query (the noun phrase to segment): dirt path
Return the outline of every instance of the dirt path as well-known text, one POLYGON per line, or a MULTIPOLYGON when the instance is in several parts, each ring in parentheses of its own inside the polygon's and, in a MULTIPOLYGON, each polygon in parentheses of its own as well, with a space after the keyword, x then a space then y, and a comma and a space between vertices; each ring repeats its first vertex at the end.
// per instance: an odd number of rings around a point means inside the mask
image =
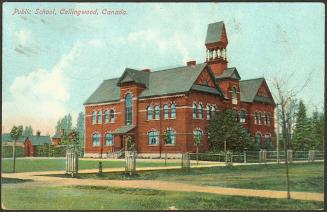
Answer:
MULTIPOLYGON (((106 186, 111 187, 134 188, 139 188, 171 191, 194 192, 201 192, 224 195, 255 197, 276 198, 287 198, 287 191, 264 190, 248 189, 230 188, 207 186, 200 186, 182 183, 153 180, 107 180, 87 179, 63 178, 48 176, 43 176, 50 174, 64 174, 64 171, 49 171, 47 172, 36 172, 14 173, 2 173, 2 177, 10 178, 29 179, 35 181, 33 182, 16 184, 8 184, 4 186, 20 187, 31 186, 81 186, 106 186)), ((304 200, 324 201, 324 193, 300 192, 291 192, 291 199, 304 200)), ((147 170, 162 169, 162 167, 150 167, 146 168, 141 168, 137 170, 147 170)), ((98 170, 84 170, 85 173, 95 172, 98 170)), ((120 167, 115 169, 111 169, 111 171, 122 171, 120 167)), ((177 167, 164 167, 167 169, 175 168, 177 167)))

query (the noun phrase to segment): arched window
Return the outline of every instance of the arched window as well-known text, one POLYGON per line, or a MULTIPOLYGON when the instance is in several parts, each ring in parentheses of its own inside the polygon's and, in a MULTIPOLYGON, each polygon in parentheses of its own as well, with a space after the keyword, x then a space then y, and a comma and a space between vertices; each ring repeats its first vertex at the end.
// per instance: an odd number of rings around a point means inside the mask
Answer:
POLYGON ((212 106, 211 109, 211 117, 212 119, 215 115, 216 111, 216 107, 214 106, 212 106))
POLYGON ((265 120, 264 118, 265 122, 265 125, 270 125, 271 120, 270 117, 270 113, 265 113, 265 120))
POLYGON ((92 124, 96 124, 97 116, 96 112, 94 111, 92 114, 92 124))
POLYGON ((132 101, 132 96, 130 93, 126 95, 125 102, 125 124, 127 125, 131 125, 132 123, 132 106, 133 108, 132 101))
POLYGON ((176 118, 176 108, 175 104, 172 104, 171 107, 171 118, 176 118))
POLYGON ((265 136, 265 142, 268 149, 271 149, 272 145, 272 141, 271 136, 268 132, 265 136))
POLYGON ((199 144, 203 142, 203 134, 202 130, 198 129, 197 129, 193 131, 194 139, 194 144, 199 144))
POLYGON ((102 111, 98 111, 98 123, 102 123, 102 111))
POLYGON ((95 132, 92 136, 92 140, 93 146, 100 146, 100 134, 96 133, 95 132))
POLYGON ((153 118, 153 110, 152 106, 149 106, 147 110, 148 115, 147 113, 148 119, 148 120, 152 120, 153 118))
POLYGON ((246 119, 246 111, 245 110, 241 110, 240 113, 240 121, 241 123, 245 123, 246 119))
POLYGON ((107 109, 104 113, 105 117, 105 123, 108 123, 109 121, 109 112, 107 109))
POLYGON ((174 145, 176 142, 176 134, 174 130, 170 129, 169 128, 166 132, 168 137, 169 137, 169 139, 165 139, 165 144, 172 145, 174 145))
POLYGON ((256 135, 255 140, 256 138, 256 146, 261 146, 262 140, 262 136, 260 132, 257 132, 256 135))
POLYGON ((261 125, 262 123, 262 113, 260 112, 258 112, 258 124, 261 125))
POLYGON ((194 102, 193 107, 193 118, 197 118, 197 106, 194 102))
POLYGON ((232 87, 232 104, 237 104, 237 91, 236 87, 232 87))
POLYGON ((200 103, 198 106, 198 115, 200 119, 203 119, 203 107, 200 103))
POLYGON ((168 104, 165 104, 164 107, 164 119, 168 119, 169 117, 169 108, 168 104))
POLYGON ((105 141, 106 145, 111 146, 113 145, 113 135, 108 133, 105 135, 105 141))
POLYGON ((160 106, 156 105, 158 106, 155 106, 155 119, 159 120, 160 118, 160 106))
POLYGON ((253 120, 255 120, 255 124, 259 124, 259 116, 258 112, 255 112, 254 117, 255 115, 255 119, 253 120))
POLYGON ((148 134, 149 138, 149 144, 152 145, 157 145, 159 142, 159 135, 158 131, 154 130, 152 132, 151 130, 148 134))
POLYGON ((113 123, 115 122, 115 113, 113 109, 111 109, 110 112, 110 122, 113 123))
POLYGON ((209 105, 208 104, 206 108, 207 114, 207 119, 210 120, 211 118, 211 114, 212 116, 211 111, 211 106, 209 105))

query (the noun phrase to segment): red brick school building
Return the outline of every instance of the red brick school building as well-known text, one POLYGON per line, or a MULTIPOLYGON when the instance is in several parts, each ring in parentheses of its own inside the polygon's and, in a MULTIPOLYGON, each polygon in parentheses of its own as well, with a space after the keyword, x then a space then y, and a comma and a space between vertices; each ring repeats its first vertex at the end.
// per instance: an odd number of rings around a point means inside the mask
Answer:
POLYGON ((135 141, 136 149, 139 156, 146 156, 156 157, 165 152, 170 156, 176 156, 186 152, 195 152, 194 136, 203 135, 203 143, 200 147, 200 151, 204 152, 208 150, 206 127, 214 112, 228 108, 236 110, 238 114, 238 119, 254 138, 254 142, 258 144, 273 142, 275 137, 274 128, 274 114, 275 104, 270 91, 264 78, 242 80, 236 68, 227 66, 228 63, 226 49, 228 42, 225 26, 223 22, 208 24, 207 34, 205 42, 206 52, 205 62, 197 64, 195 60, 187 62, 186 66, 157 71, 153 71, 149 69, 137 70, 126 68, 120 78, 104 80, 101 84, 85 102, 85 157, 104 157, 109 153, 116 152, 126 147, 125 136, 130 134, 135 141), (170 137, 170 143, 166 143, 164 138, 167 133, 170 137))

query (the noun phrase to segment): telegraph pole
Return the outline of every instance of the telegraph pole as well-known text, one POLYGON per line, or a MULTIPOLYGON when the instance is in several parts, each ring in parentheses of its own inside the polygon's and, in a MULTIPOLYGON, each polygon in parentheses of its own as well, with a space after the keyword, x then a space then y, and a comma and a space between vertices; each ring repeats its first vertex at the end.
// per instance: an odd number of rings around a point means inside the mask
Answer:
POLYGON ((279 165, 280 161, 280 157, 279 146, 279 133, 280 135, 279 128, 280 128, 279 125, 279 121, 278 106, 280 104, 277 104, 276 114, 277 118, 277 133, 276 137, 277 149, 276 147, 277 151, 277 162, 279 165))

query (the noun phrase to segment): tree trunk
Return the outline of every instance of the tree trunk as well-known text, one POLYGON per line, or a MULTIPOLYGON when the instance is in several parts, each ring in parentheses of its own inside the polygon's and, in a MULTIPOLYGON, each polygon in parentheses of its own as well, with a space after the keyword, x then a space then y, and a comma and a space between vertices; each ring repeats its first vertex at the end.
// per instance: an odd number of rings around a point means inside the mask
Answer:
POLYGON ((289 172, 288 161, 287 150, 289 145, 289 141, 288 130, 286 126, 285 110, 283 106, 282 107, 282 115, 283 129, 284 145, 285 163, 286 167, 286 171, 287 189, 287 199, 290 199, 290 187, 289 172))
POLYGON ((197 164, 198 166, 198 151, 199 149, 197 144, 196 147, 196 154, 197 164))
POLYGON ((16 140, 14 140, 13 147, 13 173, 15 173, 15 164, 16 156, 15 152, 16 146, 16 140))

